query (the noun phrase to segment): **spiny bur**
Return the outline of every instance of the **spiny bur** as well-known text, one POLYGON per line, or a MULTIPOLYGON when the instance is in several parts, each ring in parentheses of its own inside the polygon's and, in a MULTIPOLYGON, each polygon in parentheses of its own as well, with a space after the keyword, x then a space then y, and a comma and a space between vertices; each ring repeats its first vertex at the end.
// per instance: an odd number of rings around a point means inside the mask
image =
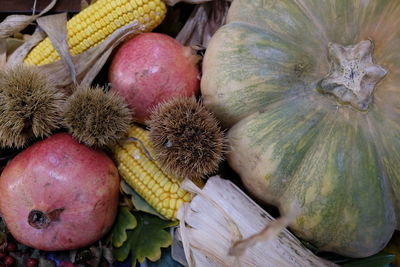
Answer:
POLYGON ((224 133, 221 129, 215 116, 202 105, 193 98, 178 97, 158 105, 151 113, 150 118, 147 124, 150 128, 149 138, 153 144, 154 151, 157 159, 165 170, 173 174, 180 179, 188 178, 194 180, 204 177, 217 171, 220 162, 224 159, 224 155, 226 151, 226 142, 224 133))
POLYGON ((65 96, 55 88, 47 78, 45 74, 39 71, 37 67, 21 65, 0 70, 0 147, 9 147, 20 148, 25 146, 29 140, 48 136, 56 129, 60 127, 62 119, 62 110, 65 99, 65 96))
POLYGON ((98 86, 96 87, 79 87, 67 100, 64 115, 64 125, 73 136, 77 140, 89 146, 96 147, 106 147, 124 136, 132 121, 132 113, 122 98, 114 92, 105 90, 104 88, 98 86))

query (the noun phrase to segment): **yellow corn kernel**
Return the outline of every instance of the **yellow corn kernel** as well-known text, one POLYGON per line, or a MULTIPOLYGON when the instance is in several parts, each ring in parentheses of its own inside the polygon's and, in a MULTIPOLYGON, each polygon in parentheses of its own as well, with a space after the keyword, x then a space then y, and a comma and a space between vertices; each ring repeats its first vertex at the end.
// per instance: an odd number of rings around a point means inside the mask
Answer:
POLYGON ((171 181, 168 181, 164 186, 164 190, 166 191, 170 191, 172 185, 171 181))
POLYGON ((164 208, 169 208, 169 200, 171 199, 164 199, 162 203, 164 208))
POLYGON ((160 190, 158 189, 162 189, 157 185, 159 184, 155 184, 151 189, 153 194, 156 195, 158 194, 156 193, 160 190))
POLYGON ((162 177, 161 181, 159 183, 160 186, 163 187, 164 187, 164 186, 168 181, 169 180, 165 177, 162 177))
POLYGON ((166 212, 166 217, 176 217, 176 216, 173 210, 171 209, 167 209, 166 212))
POLYGON ((163 192, 159 197, 160 200, 162 201, 167 198, 169 197, 169 192, 167 192, 163 191, 163 192))
POLYGON ((178 191, 179 187, 177 184, 172 184, 171 187, 170 191, 172 192, 170 193, 176 193, 178 191))
POLYGON ((183 203, 183 200, 179 198, 176 200, 176 205, 180 207, 183 203))
POLYGON ((158 188, 155 193, 156 196, 159 197, 160 197, 163 191, 163 189, 162 188, 158 188))
POLYGON ((176 213, 180 206, 185 202, 191 201, 191 194, 180 188, 180 181, 163 171, 157 161, 151 157, 152 147, 148 137, 148 131, 136 126, 132 126, 128 131, 128 136, 141 141, 130 140, 122 141, 113 147, 113 153, 120 174, 123 179, 156 210, 165 217, 169 219, 176 220, 176 213))
POLYGON ((182 199, 183 199, 184 202, 190 202, 191 200, 191 195, 189 194, 185 194, 182 199))
MULTIPOLYGON (((145 1, 137 0, 98 0, 73 17, 67 22, 68 44, 72 55, 76 55, 84 52, 88 49, 102 42, 113 32, 117 29, 134 21, 140 22, 137 33, 150 31, 160 24, 165 17, 166 11, 166 6, 162 0, 149 0, 145 1), (152 12, 157 14, 158 16, 151 15, 152 12), (150 18, 150 24, 148 21, 150 18)), ((42 65, 50 63, 60 59, 60 57, 47 37, 35 47, 31 51, 24 60, 24 63, 32 65, 42 65)))
POLYGON ((176 205, 176 199, 170 199, 169 203, 169 207, 170 209, 174 209, 174 208, 176 205))

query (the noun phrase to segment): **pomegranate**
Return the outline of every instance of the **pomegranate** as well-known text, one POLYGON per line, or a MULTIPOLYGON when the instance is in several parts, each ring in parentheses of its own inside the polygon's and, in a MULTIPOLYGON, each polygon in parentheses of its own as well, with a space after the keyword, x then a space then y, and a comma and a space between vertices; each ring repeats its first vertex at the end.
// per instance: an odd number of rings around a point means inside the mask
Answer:
POLYGON ((198 66, 199 56, 195 55, 190 47, 186 47, 182 45, 173 38, 167 35, 159 33, 143 33, 125 42, 118 50, 112 60, 109 70, 109 80, 111 83, 111 89, 117 91, 126 101, 134 111, 137 122, 143 123, 147 120, 151 109, 159 103, 177 96, 192 96, 197 94, 199 90, 199 73, 198 66))
POLYGON ((111 159, 103 152, 97 151, 75 141, 69 133, 58 133, 25 149, 12 159, 2 172, 0 179, 0 211, 7 226, 13 236, 20 242, 28 246, 42 250, 54 251, 74 249, 88 245, 100 239, 110 228, 116 216, 119 193, 119 177, 117 169, 111 159))

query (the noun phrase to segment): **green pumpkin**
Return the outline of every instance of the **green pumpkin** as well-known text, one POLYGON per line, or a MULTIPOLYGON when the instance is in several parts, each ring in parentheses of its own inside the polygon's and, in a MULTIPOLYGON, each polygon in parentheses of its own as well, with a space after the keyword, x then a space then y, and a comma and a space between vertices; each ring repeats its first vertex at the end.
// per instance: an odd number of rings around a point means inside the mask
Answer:
POLYGON ((228 162, 239 175, 249 192, 257 199, 277 206, 283 211, 287 210, 294 201, 300 205, 300 214, 291 228, 297 236, 310 242, 322 250, 331 251, 354 257, 363 257, 376 253, 384 247, 399 224, 400 196, 400 0, 234 0, 228 14, 226 25, 220 28, 212 38, 204 57, 201 87, 204 102, 229 129, 228 136, 231 146, 228 162))

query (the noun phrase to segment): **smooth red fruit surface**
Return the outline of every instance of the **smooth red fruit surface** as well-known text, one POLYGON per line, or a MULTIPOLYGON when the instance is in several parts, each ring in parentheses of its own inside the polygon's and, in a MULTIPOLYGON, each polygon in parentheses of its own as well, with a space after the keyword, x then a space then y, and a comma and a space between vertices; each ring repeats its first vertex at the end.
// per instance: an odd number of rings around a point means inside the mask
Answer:
POLYGON ((37 267, 38 265, 38 260, 34 258, 30 258, 26 261, 25 266, 28 267, 37 267))
POLYGON ((61 261, 59 265, 59 267, 74 267, 74 264, 71 262, 65 261, 61 261))
POLYGON ((143 123, 148 119, 150 110, 159 103, 171 98, 179 96, 194 96, 199 90, 199 81, 198 58, 190 47, 186 47, 182 45, 173 38, 167 35, 159 33, 143 33, 127 41, 119 48, 112 61, 109 71, 109 80, 111 83, 111 88, 119 93, 126 101, 134 111, 137 121, 143 123))
POLYGON ((11 256, 6 256, 4 260, 4 264, 7 266, 11 266, 14 265, 15 261, 15 259, 11 256))
POLYGON ((0 259, 2 259, 6 257, 8 255, 4 252, 0 252, 0 259))
POLYGON ((85 246, 98 240, 109 230, 116 216, 119 193, 119 177, 118 172, 113 162, 105 153, 97 151, 77 142, 68 133, 59 133, 32 145, 18 154, 4 169, 0 178, 0 211, 7 226, 13 236, 20 242, 28 246, 43 250, 67 250, 85 246))

